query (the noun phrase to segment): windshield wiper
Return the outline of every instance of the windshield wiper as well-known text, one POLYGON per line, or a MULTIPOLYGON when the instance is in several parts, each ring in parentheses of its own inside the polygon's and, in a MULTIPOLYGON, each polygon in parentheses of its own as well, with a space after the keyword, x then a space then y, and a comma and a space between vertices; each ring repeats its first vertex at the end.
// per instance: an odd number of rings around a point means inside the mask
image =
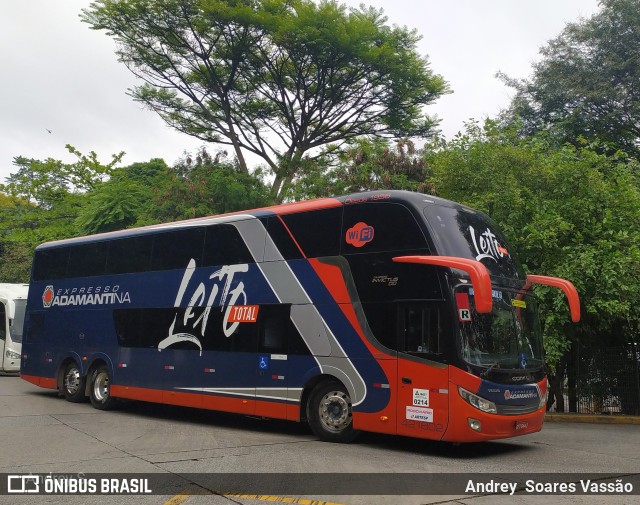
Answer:
POLYGON ((488 375, 494 368, 499 367, 500 363, 501 362, 497 361, 496 362, 490 365, 485 371, 480 374, 481 377, 487 377, 488 375))

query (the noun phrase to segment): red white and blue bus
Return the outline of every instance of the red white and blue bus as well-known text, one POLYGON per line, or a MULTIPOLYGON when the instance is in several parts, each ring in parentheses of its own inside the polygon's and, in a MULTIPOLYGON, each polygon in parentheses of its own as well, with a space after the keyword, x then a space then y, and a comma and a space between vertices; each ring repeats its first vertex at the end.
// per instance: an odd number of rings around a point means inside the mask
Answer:
POLYGON ((525 274, 496 226, 487 216, 470 208, 432 196, 400 191, 377 191, 289 204, 232 214, 157 225, 47 243, 36 248, 26 314, 21 371, 23 379, 46 388, 58 389, 69 402, 90 401, 96 409, 109 409, 121 398, 306 422, 321 440, 350 441, 360 430, 447 441, 468 442, 511 437, 540 431, 543 423, 547 390, 542 340, 535 300, 529 291, 532 282, 556 286, 566 292, 573 321, 580 319, 577 291, 568 280, 525 274))

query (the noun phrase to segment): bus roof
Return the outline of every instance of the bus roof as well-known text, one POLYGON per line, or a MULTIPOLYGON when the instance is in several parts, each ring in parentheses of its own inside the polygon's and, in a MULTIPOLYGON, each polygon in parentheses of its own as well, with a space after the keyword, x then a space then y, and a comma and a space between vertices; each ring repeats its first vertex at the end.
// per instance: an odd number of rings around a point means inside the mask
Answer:
POLYGON ((48 242, 39 245, 36 250, 52 248, 78 243, 107 240, 151 233, 156 231, 207 225, 212 224, 238 221, 271 215, 282 215, 369 202, 398 202, 409 203, 420 208, 429 205, 462 208, 471 212, 477 212, 472 209, 458 203, 430 195, 400 190, 380 190, 355 193, 336 197, 330 197, 283 204, 261 208, 171 222, 160 223, 152 225, 109 232, 48 242))

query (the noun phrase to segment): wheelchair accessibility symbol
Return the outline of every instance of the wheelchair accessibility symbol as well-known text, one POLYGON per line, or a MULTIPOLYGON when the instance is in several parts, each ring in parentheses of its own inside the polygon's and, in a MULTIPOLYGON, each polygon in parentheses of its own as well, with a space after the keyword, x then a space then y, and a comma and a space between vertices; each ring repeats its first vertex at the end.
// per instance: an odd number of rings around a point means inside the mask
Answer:
POLYGON ((259 356, 259 367, 261 370, 265 370, 268 369, 269 361, 269 357, 267 356, 259 356))

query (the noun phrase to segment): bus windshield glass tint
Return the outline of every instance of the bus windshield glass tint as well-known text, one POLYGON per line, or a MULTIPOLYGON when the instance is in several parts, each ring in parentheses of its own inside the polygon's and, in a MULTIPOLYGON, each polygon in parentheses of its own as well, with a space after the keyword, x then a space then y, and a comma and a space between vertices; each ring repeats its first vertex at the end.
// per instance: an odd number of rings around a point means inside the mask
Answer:
POLYGON ((424 213, 431 226, 436 232, 439 254, 476 260, 482 263, 488 270, 493 278, 495 276, 512 279, 524 279, 524 274, 505 239, 495 224, 484 214, 464 208, 439 206, 433 206, 425 207, 424 213))
POLYGON ((542 338, 537 313, 536 301, 533 296, 521 293, 494 289, 492 294, 493 300, 493 311, 488 314, 478 314, 475 309, 473 288, 462 286, 456 292, 456 299, 461 340, 462 358, 468 363, 493 369, 514 370, 539 370, 543 365, 543 355, 542 338))

